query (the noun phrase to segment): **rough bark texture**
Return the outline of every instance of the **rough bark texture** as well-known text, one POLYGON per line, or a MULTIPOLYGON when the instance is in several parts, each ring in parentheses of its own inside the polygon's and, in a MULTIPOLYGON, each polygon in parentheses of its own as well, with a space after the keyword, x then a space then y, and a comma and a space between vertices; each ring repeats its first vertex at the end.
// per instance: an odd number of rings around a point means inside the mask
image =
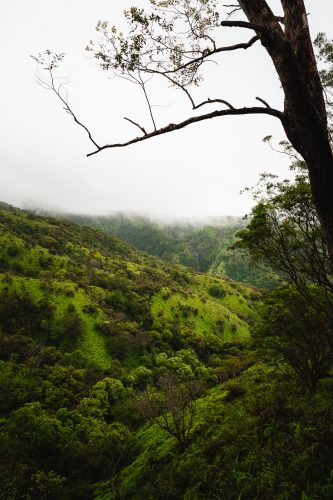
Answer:
POLYGON ((302 155, 307 164, 314 198, 322 224, 326 234, 333 263, 333 157, 327 127, 327 118, 322 88, 313 50, 305 8, 303 0, 281 0, 285 16, 283 29, 265 0, 240 0, 239 3, 250 22, 266 29, 257 32, 262 44, 270 55, 279 76, 285 95, 285 107, 282 120, 283 125, 288 138, 297 151, 302 155))

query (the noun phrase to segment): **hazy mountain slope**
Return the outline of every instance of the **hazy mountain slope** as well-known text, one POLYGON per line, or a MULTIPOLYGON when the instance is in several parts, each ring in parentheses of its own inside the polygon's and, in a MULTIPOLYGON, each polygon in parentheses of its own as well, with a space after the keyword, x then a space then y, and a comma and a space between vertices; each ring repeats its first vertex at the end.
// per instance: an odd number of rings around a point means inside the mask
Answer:
POLYGON ((219 277, 227 276, 235 280, 251 286, 269 288, 275 285, 274 277, 268 272, 264 272, 252 266, 244 253, 230 248, 235 241, 235 234, 245 226, 245 221, 238 217, 213 218, 191 223, 174 223, 156 222, 144 217, 136 216, 129 216, 121 214, 109 216, 85 216, 70 214, 60 214, 58 215, 79 224, 94 227, 110 235, 115 236, 131 244, 138 249, 163 259, 169 262, 183 265, 187 267, 219 277))

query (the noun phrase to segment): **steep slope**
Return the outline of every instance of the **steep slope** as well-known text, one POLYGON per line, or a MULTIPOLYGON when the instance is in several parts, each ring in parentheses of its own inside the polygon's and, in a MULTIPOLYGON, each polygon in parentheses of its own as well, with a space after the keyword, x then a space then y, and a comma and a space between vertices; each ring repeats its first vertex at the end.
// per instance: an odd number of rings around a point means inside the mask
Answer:
POLYGON ((255 316, 251 298, 256 298, 256 294, 240 285, 185 271, 138 252, 116 239, 87 227, 83 228, 67 222, 33 216, 22 212, 0 212, 1 292, 9 301, 11 296, 24 297, 36 307, 50 308, 50 317, 43 322, 48 333, 37 335, 47 344, 57 344, 68 348, 69 342, 66 336, 66 321, 76 321, 81 330, 72 344, 99 366, 106 368, 110 361, 105 345, 109 332, 119 329, 129 322, 139 331, 156 330, 162 333, 167 330, 179 331, 181 342, 187 344, 207 335, 213 335, 221 342, 242 340, 248 336, 248 324, 255 316))
POLYGON ((121 469, 128 461, 123 448, 131 447, 136 433, 145 420, 135 404, 137 396, 147 387, 155 387, 158 391, 160 377, 172 373, 180 384, 194 379, 209 386, 243 371, 251 362, 243 352, 249 337, 249 325, 255 321, 258 293, 254 290, 235 283, 188 271, 137 251, 125 243, 89 227, 82 227, 69 222, 37 216, 4 205, 0 211, 0 391, 2 395, 0 403, 1 430, 0 437, 0 485, 5 498, 25 498, 29 490, 33 498, 92 498, 95 483, 110 479, 115 469, 121 469))

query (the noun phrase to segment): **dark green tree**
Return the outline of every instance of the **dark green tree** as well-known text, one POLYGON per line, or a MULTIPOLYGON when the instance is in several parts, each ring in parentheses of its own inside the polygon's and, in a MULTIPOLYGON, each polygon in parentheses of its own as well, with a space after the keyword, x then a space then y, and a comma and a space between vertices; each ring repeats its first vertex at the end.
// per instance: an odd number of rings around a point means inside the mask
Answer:
MULTIPOLYGON (((284 286, 271 293, 263 308, 261 320, 253 330, 253 337, 258 348, 269 363, 273 362, 278 364, 280 368, 287 364, 296 375, 301 384, 310 392, 315 390, 318 382, 321 378, 328 376, 329 370, 333 362, 330 333, 325 330, 318 318, 317 312, 294 286, 284 286)), ((315 287, 309 287, 309 294, 314 297, 317 303, 321 301, 323 291, 315 287)))
POLYGON ((282 281, 293 284, 304 299, 317 313, 319 323, 328 336, 333 351, 333 283, 328 245, 318 217, 307 175, 304 171, 304 165, 297 163, 294 167, 300 169, 294 183, 286 181, 278 182, 270 175, 263 175, 258 189, 254 193, 257 203, 249 217, 249 225, 237 234, 239 239, 235 246, 248 252, 255 263, 266 265, 279 275, 282 281), (311 292, 311 283, 322 291, 318 301, 318 295, 311 292))
POLYGON ((299 169, 294 182, 284 181, 279 183, 271 175, 263 175, 258 187, 253 191, 257 204, 252 210, 247 227, 236 235, 239 239, 235 246, 248 252, 255 263, 270 267, 280 278, 282 286, 270 294, 264 305, 262 319, 254 331, 258 346, 268 359, 281 359, 289 365, 309 390, 314 390, 319 379, 326 375, 333 361, 333 285, 327 241, 319 221, 307 175, 303 163, 295 162, 294 168, 299 169))

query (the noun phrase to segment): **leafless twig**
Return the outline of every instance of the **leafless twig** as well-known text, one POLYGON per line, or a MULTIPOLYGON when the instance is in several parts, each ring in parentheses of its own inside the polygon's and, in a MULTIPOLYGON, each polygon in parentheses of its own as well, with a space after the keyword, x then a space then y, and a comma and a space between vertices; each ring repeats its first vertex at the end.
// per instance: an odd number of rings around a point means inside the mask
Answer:
POLYGON ((256 97, 256 101, 257 100, 263 104, 269 109, 271 109, 271 107, 266 101, 259 97, 256 97))
POLYGON ((92 136, 92 135, 88 127, 81 122, 73 111, 68 102, 68 95, 66 91, 66 98, 64 98, 61 94, 61 87, 57 89, 56 88, 54 83, 54 79, 53 75, 52 70, 49 70, 50 78, 51 83, 49 87, 56 95, 59 98, 63 105, 65 110, 68 114, 72 116, 73 120, 81 127, 86 131, 90 140, 95 146, 97 150, 101 149, 97 143, 92 136))
POLYGON ((146 90, 145 83, 141 76, 140 71, 139 74, 140 85, 142 89, 148 106, 150 115, 154 128, 155 132, 157 129, 156 124, 152 110, 152 109, 148 95, 146 90))
POLYGON ((129 118, 125 117, 123 118, 139 128, 143 133, 145 135, 147 135, 147 133, 144 127, 140 126, 140 125, 129 118))

